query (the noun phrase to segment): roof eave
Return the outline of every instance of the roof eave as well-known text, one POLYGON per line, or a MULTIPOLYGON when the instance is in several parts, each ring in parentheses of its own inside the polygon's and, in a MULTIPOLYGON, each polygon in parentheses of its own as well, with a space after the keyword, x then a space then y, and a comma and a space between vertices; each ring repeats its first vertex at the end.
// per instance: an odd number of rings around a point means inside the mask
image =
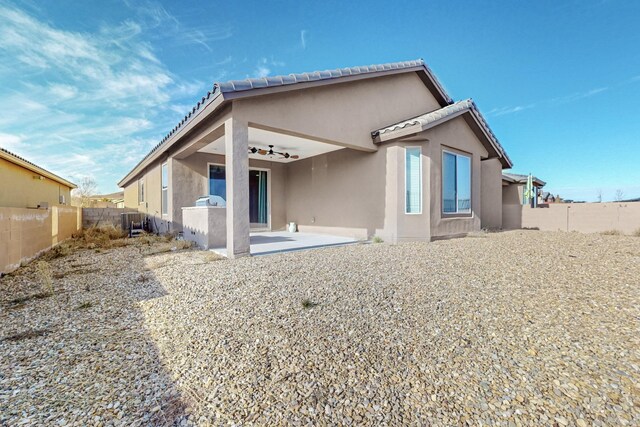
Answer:
POLYGON ((226 100, 224 94, 218 92, 213 98, 210 103, 200 110, 182 126, 175 131, 171 136, 165 139, 157 148, 144 158, 124 177, 118 183, 118 187, 123 188, 128 184, 150 164, 161 156, 168 148, 172 146, 183 137, 199 123, 204 119, 217 110, 226 100))
POLYGON ((4 149, 0 149, 0 157, 12 163, 38 174, 67 187, 71 189, 77 188, 77 185, 61 177, 26 160, 4 149))
POLYGON ((475 121, 489 143, 496 153, 501 162, 504 170, 513 167, 513 164, 508 156, 501 147, 497 146, 493 138, 487 131, 486 127, 482 123, 483 120, 478 116, 476 109, 472 108, 468 110, 471 114, 471 116, 475 121))
POLYGON ((372 135, 374 142, 379 143, 395 140, 424 131, 428 130, 449 121, 466 113, 469 113, 482 133, 484 137, 496 153, 496 157, 500 159, 503 169, 511 168, 513 164, 504 151, 496 145, 493 139, 487 132, 476 112, 474 108, 468 107, 447 116, 422 125, 418 122, 393 130, 389 130, 385 132, 377 132, 372 135))

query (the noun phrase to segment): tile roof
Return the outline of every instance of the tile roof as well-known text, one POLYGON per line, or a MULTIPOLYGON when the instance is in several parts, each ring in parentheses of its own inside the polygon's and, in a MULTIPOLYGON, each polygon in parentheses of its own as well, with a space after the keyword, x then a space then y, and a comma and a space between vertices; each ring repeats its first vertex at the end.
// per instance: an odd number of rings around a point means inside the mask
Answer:
POLYGON ((200 100, 164 138, 150 150, 150 152, 131 170, 133 171, 162 146, 168 140, 193 119, 197 114, 221 95, 228 93, 242 92, 257 89, 285 86, 308 82, 336 79, 346 77, 413 68, 420 67, 424 68, 430 76, 437 89, 441 92, 448 104, 454 102, 444 89, 444 88, 422 59, 364 66, 351 67, 328 70, 259 78, 252 78, 241 80, 232 80, 225 82, 217 82, 213 84, 213 88, 204 95, 200 100))
POLYGON ((75 184, 45 169, 22 157, 15 154, 4 148, 0 147, 0 157, 3 157, 10 161, 16 160, 23 164, 22 167, 26 166, 34 171, 34 172, 49 176, 52 179, 62 184, 71 188, 78 188, 75 184))
POLYGON ((494 146, 499 156, 503 157, 510 165, 512 163, 506 152, 489 126, 486 120, 477 107, 473 100, 467 99, 452 104, 431 112, 382 128, 372 133, 372 137, 376 137, 394 132, 415 126, 419 126, 422 130, 427 129, 462 114, 466 112, 470 112, 474 115, 494 146))
MULTIPOLYGON (((509 172, 503 172, 502 174, 503 180, 510 182, 517 183, 526 183, 529 175, 511 173, 509 172)), ((533 177, 533 181, 537 183, 542 186, 546 185, 546 182, 534 176, 533 177)))
MULTIPOLYGON (((222 83, 216 83, 216 85, 222 93, 244 91, 254 89, 283 86, 300 83, 331 79, 388 71, 417 67, 427 67, 422 59, 407 61, 373 65, 342 68, 328 70, 259 78, 252 78, 241 80, 233 80, 222 83)), ((439 89, 444 93, 444 89, 440 85, 439 89)))

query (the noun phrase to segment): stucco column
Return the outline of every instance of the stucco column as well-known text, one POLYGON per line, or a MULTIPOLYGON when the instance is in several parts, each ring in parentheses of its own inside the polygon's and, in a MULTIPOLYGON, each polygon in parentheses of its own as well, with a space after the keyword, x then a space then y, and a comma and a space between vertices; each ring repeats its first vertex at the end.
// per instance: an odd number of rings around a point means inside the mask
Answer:
POLYGON ((250 255, 249 180, 248 145, 248 124, 232 117, 225 122, 225 155, 226 177, 226 189, 227 257, 232 258, 250 255))

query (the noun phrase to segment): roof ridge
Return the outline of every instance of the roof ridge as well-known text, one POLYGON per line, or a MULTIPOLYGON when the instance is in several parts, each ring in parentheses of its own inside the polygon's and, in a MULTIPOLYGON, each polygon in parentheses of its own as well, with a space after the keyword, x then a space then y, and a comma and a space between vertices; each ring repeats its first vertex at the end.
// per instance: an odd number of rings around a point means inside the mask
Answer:
POLYGON ((414 67, 425 66, 423 58, 414 60, 377 64, 321 70, 316 71, 259 77, 255 78, 237 79, 214 83, 214 91, 217 87, 222 93, 242 91, 273 86, 278 85, 279 86, 311 81, 324 80, 349 76, 373 73, 377 72, 395 70, 414 67))
POLYGON ((74 183, 60 176, 55 173, 50 171, 45 168, 38 165, 30 161, 25 158, 14 153, 0 146, 0 151, 1 151, 19 160, 28 164, 49 174, 59 179, 75 186, 74 183))

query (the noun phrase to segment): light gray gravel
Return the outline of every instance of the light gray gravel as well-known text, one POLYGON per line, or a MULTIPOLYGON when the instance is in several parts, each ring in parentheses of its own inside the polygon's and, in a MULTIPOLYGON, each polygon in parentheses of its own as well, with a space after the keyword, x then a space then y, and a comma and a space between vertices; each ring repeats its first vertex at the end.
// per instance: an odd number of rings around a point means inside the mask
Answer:
POLYGON ((42 336, 0 341, 0 424, 149 425, 179 424, 306 425, 640 425, 640 238, 632 237, 517 231, 429 243, 359 245, 235 260, 212 261, 209 253, 190 251, 143 257, 134 246, 101 253, 86 251, 51 262, 53 272, 65 276, 54 280, 55 296, 15 305, 8 300, 40 291, 33 271, 0 280, 0 339, 30 330, 44 331, 42 336))

